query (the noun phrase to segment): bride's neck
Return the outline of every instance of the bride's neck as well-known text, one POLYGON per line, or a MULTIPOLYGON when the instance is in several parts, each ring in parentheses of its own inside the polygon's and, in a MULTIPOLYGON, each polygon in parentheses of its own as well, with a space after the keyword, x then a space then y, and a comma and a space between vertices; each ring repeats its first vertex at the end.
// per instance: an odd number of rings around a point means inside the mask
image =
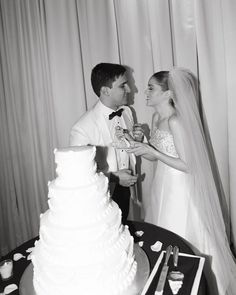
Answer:
POLYGON ((169 117, 174 113, 174 109, 170 104, 168 101, 165 101, 161 103, 155 106, 154 105, 155 113, 156 111, 159 115, 159 118, 162 119, 168 118, 169 117))

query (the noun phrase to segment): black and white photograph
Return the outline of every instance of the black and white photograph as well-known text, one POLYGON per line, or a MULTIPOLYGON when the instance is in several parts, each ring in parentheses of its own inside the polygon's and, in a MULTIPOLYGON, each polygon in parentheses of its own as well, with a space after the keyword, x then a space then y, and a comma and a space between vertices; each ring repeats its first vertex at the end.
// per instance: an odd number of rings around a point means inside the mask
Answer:
POLYGON ((0 0, 0 295, 29 295, 236 295, 236 113, 235 89, 236 78, 236 0, 0 0))

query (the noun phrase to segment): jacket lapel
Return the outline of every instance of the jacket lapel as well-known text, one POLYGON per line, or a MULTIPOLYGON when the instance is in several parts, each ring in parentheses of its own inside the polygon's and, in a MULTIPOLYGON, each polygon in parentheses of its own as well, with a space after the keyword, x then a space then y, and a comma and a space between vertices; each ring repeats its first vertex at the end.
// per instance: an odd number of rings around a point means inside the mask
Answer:
POLYGON ((101 144, 106 145, 111 142, 112 142, 112 138, 107 124, 105 119, 104 115, 100 106, 101 106, 99 102, 95 105, 94 110, 94 116, 95 122, 99 131, 99 132, 101 136, 101 144))
POLYGON ((115 150, 112 146, 112 137, 105 118, 100 106, 101 106, 100 103, 97 103, 94 108, 94 118, 96 123, 97 129, 100 134, 100 140, 98 144, 102 149, 102 146, 104 151, 103 151, 106 155, 106 161, 109 167, 109 171, 117 171, 118 167, 117 166, 116 154, 115 150))

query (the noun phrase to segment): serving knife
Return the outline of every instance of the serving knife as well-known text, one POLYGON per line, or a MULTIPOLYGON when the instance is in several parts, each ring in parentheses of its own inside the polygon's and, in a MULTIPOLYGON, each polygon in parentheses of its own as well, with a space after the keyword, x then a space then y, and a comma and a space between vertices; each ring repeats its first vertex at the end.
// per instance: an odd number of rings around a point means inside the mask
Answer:
POLYGON ((162 268, 155 293, 155 295, 162 294, 163 292, 164 286, 165 284, 168 271, 169 268, 168 263, 172 250, 172 246, 170 245, 166 248, 166 252, 164 264, 162 268))

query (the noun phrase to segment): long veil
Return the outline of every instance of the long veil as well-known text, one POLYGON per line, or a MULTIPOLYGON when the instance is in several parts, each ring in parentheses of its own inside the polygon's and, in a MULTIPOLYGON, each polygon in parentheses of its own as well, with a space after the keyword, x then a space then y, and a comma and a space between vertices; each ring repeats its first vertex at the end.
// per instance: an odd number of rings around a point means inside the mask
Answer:
MULTIPOLYGON (((199 112, 198 89, 196 81, 190 71, 179 68, 175 68, 170 71, 168 81, 169 89, 173 91, 174 96, 173 98, 177 114, 182 122, 184 127, 183 142, 184 140, 186 161, 189 171, 189 181, 191 190, 190 192, 192 200, 192 212, 196 211, 199 222, 198 226, 191 221, 191 215, 189 215, 188 222, 188 231, 193 232, 192 243, 200 250, 201 254, 206 255, 210 261, 218 287, 218 291, 220 295, 227 294, 234 294, 236 287, 236 266, 230 250, 220 203, 219 197, 213 175, 211 165, 208 154, 207 145, 199 112)), ((214 290, 212 294, 216 294, 214 290)))

